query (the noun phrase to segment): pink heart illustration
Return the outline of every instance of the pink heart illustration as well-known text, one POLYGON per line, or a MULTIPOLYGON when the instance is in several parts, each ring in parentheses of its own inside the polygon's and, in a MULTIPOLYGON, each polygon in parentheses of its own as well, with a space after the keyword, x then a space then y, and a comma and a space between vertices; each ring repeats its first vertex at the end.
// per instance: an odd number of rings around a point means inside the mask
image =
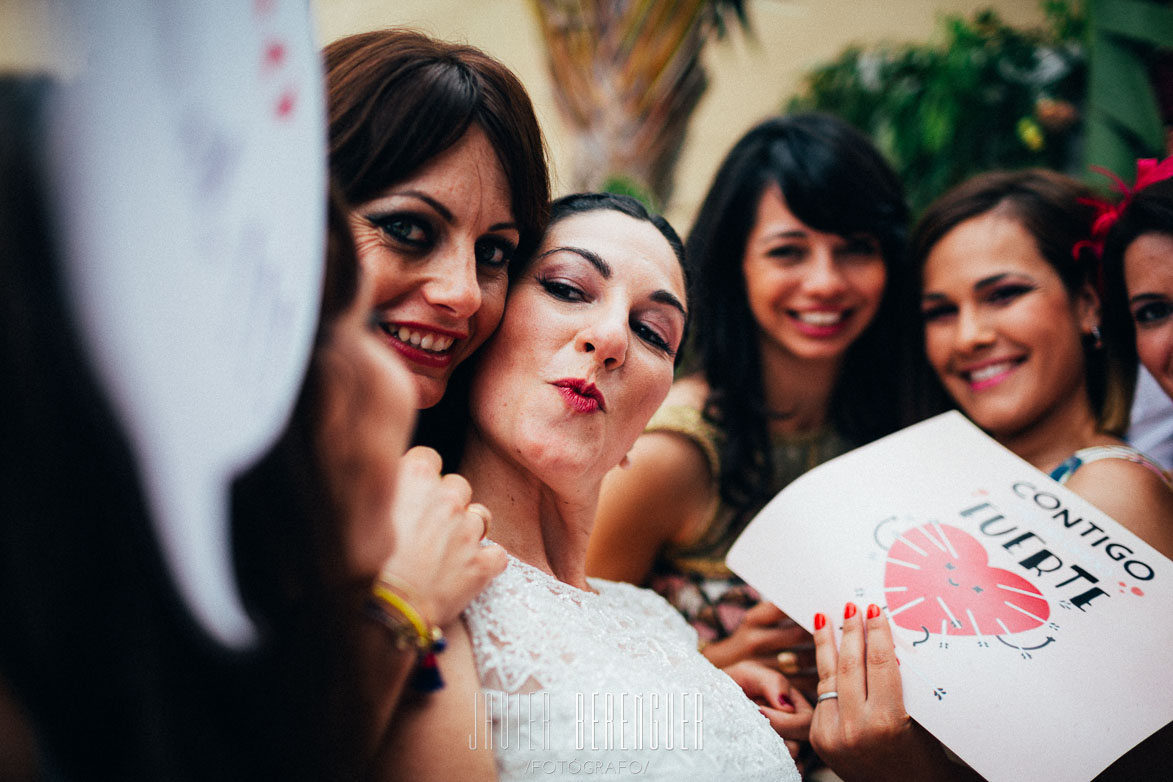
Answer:
POLYGON ((986 549, 969 534, 955 527, 938 524, 928 524, 906 531, 889 547, 884 581, 889 615, 898 627, 951 635, 998 635, 1022 632, 1041 626, 1050 616, 1049 604, 1034 585, 1017 574, 989 566, 986 549))

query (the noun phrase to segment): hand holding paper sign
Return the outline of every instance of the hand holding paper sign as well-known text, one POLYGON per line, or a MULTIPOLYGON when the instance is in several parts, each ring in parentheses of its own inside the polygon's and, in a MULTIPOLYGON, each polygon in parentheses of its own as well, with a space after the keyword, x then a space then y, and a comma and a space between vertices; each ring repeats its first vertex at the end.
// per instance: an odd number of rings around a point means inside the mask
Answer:
MULTIPOLYGON (((907 713, 987 779, 1087 780, 1173 717, 1173 691, 1153 685, 1168 674, 1150 650, 1173 645, 1173 627, 1151 619, 1173 613, 1173 563, 1124 527, 994 442, 957 413, 949 413, 909 428, 820 466, 788 486, 755 518, 732 549, 726 563, 770 600, 801 622, 846 598, 887 608, 907 713), (1088 692, 1109 692, 1114 696, 1090 710, 1088 692), (783 544, 790 564, 784 575, 775 567, 783 544)), ((847 645, 858 665, 864 653, 847 645)), ((830 623, 815 639, 825 643, 830 623)))
POLYGON ((822 613, 813 620, 820 696, 831 695, 818 702, 811 726, 811 741, 819 755, 842 779, 899 780, 981 779, 973 771, 948 759, 940 743, 912 720, 904 706, 901 678, 889 623, 877 605, 870 605, 862 618, 853 603, 846 604, 841 648, 837 650, 833 630, 822 613))

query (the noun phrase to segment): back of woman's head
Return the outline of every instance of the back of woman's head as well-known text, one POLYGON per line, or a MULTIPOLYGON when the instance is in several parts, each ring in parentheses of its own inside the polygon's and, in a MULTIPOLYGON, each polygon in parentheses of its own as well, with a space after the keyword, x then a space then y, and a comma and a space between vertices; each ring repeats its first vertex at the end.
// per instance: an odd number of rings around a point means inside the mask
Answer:
POLYGON ((325 47, 330 163, 333 175, 350 205, 363 203, 410 176, 453 145, 474 125, 483 130, 496 153, 510 187, 513 213, 520 231, 519 257, 524 258, 539 239, 547 218, 550 192, 543 141, 531 101, 518 78, 501 63, 474 47, 443 42, 411 30, 390 29, 357 34, 337 40, 325 47))
POLYGON ((237 575, 247 607, 265 635, 266 643, 254 684, 269 688, 270 708, 261 712, 267 728, 253 741, 258 754, 271 750, 286 766, 308 778, 358 775, 363 762, 360 737, 371 715, 362 709, 363 699, 353 676, 354 635, 359 617, 348 601, 355 585, 345 569, 345 502, 330 481, 330 468, 321 441, 327 394, 327 357, 336 323, 353 305, 359 289, 359 267, 341 196, 333 188, 328 199, 324 276, 315 341, 295 405, 277 442, 253 465, 236 478, 232 486, 233 546, 237 575))
MULTIPOLYGON (((235 740, 248 720, 238 689, 225 699, 230 666, 237 659, 210 645, 186 612, 159 553, 131 444, 94 372, 70 305, 54 202, 45 167, 54 84, 47 76, 0 75, 0 378, 0 473, 0 678, 33 730, 44 777, 203 780, 214 767, 230 780, 264 768, 245 740, 235 740), (219 747, 215 764, 205 761, 209 742, 219 747), (78 665, 78 649, 84 649, 85 665, 78 665)), ((19 736, 3 735, 6 750, 20 752, 19 736)))
MULTIPOLYGON (((910 255, 917 270, 922 270, 934 247, 951 231, 963 222, 990 213, 1002 215, 1017 222, 1032 236, 1039 254, 1055 270, 1072 300, 1084 286, 1090 284, 1098 289, 1097 259, 1092 248, 1079 249, 1080 242, 1087 238, 1096 213, 1090 189, 1078 181, 1057 172, 1041 169, 998 171, 977 175, 947 192, 928 207, 915 228, 910 241, 910 255)), ((1120 434, 1128 425, 1128 410, 1135 381, 1136 355, 1131 339, 1124 339, 1109 318, 1101 323, 1105 350, 1085 346, 1085 375, 1093 408, 1103 431, 1120 434)))

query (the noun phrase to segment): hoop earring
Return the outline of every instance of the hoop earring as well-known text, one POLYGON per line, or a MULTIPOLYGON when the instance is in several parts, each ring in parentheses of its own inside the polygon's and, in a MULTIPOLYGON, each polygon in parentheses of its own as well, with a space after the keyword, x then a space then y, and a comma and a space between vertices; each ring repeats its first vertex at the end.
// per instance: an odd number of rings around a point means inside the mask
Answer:
POLYGON ((1102 349, 1103 345, 1102 335, 1098 325, 1093 325, 1090 332, 1090 336, 1092 337, 1092 350, 1098 350, 1102 349))

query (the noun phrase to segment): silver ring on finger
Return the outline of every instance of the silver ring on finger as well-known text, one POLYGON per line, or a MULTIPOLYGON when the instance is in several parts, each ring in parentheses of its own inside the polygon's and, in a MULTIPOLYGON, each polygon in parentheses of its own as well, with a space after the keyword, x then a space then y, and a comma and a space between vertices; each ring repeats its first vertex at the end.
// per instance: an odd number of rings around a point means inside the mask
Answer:
POLYGON ((839 695, 836 691, 831 691, 818 695, 816 702, 816 706, 820 703, 826 700, 834 699, 838 699, 839 695))

